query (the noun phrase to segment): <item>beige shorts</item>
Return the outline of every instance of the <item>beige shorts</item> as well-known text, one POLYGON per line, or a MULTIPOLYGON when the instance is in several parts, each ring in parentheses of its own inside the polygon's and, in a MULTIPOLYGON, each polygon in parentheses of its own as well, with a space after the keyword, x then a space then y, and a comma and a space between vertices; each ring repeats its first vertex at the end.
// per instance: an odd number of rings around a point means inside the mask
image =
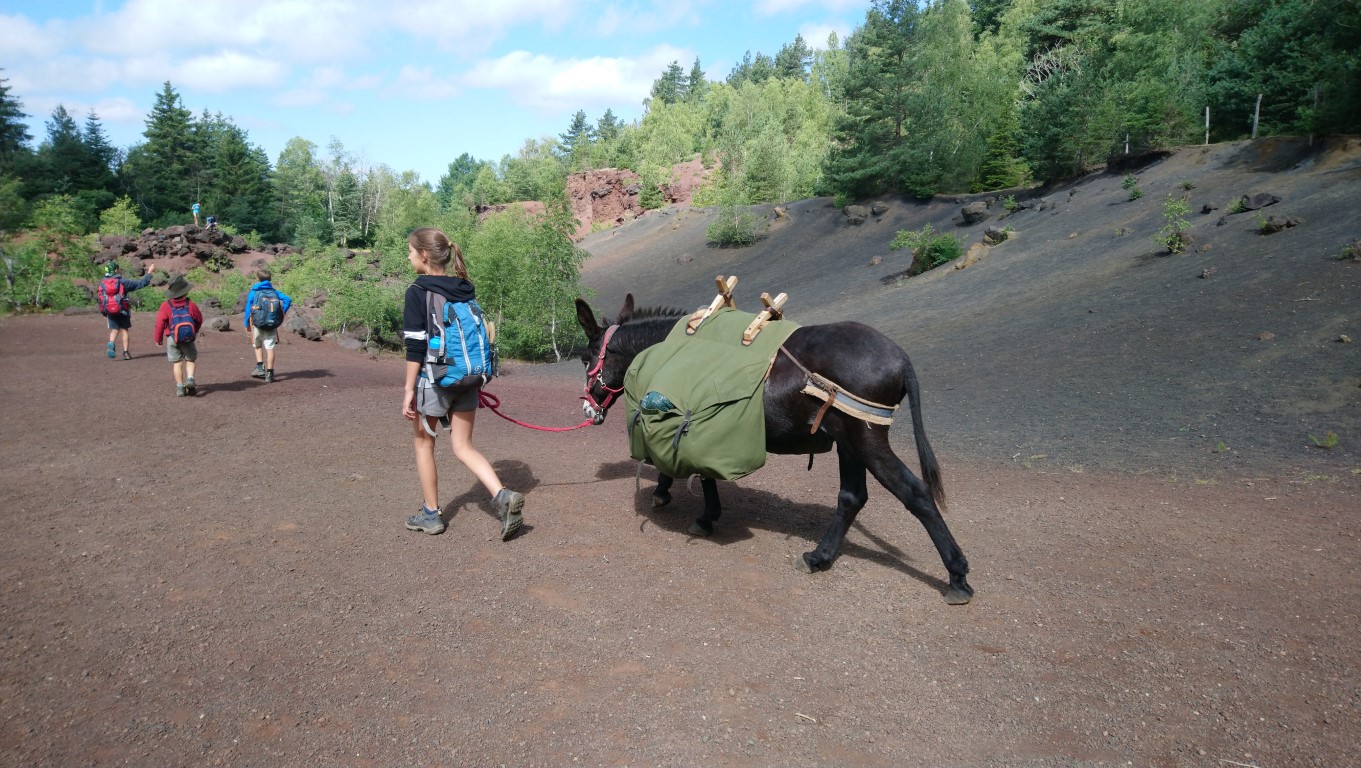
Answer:
POLYGON ((180 344, 171 343, 167 340, 166 345, 166 351, 169 362, 176 363, 183 361, 195 362, 197 357, 197 352, 195 342, 188 342, 180 344))
POLYGON ((278 328, 263 329, 253 325, 251 328, 253 347, 257 349, 272 349, 276 347, 278 339, 278 328))

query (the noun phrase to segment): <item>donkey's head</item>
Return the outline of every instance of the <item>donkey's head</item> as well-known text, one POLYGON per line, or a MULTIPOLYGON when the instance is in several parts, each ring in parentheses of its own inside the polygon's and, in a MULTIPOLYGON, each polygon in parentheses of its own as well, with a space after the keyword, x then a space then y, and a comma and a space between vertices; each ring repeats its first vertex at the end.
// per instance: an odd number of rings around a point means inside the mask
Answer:
POLYGON ((623 307, 614 322, 602 317, 598 322, 592 308, 580 297, 576 301, 578 321, 587 338, 587 346, 581 357, 587 371, 583 398, 583 410, 585 417, 597 425, 603 422, 609 407, 622 391, 626 371, 637 351, 627 354, 611 354, 610 343, 621 324, 632 316, 634 308, 632 293, 626 296, 623 307))

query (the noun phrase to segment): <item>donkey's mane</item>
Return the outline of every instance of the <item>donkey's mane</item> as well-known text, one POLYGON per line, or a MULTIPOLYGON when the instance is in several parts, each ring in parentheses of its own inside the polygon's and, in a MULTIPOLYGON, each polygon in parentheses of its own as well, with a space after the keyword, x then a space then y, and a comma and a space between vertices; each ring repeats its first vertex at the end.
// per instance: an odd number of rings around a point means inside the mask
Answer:
POLYGON ((614 319, 613 323, 606 321, 606 325, 615 324, 622 325, 626 323, 655 319, 676 319, 689 313, 684 310, 672 307, 654 307, 636 308, 630 313, 625 313, 614 319))

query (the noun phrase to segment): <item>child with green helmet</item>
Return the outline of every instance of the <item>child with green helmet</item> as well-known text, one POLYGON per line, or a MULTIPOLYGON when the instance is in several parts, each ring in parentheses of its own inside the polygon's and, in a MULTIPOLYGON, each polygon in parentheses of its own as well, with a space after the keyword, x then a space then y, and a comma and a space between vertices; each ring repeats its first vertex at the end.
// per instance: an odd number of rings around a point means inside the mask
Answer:
POLYGON ((130 360, 129 343, 129 331, 131 327, 131 313, 127 298, 128 294, 147 286, 153 278, 153 271, 148 263, 144 276, 137 280, 129 280, 122 277, 120 265, 115 261, 110 261, 105 266, 104 278, 99 283, 96 293, 100 311, 107 319, 109 334, 106 350, 107 357, 111 359, 116 357, 116 342, 120 337, 124 360, 130 360))

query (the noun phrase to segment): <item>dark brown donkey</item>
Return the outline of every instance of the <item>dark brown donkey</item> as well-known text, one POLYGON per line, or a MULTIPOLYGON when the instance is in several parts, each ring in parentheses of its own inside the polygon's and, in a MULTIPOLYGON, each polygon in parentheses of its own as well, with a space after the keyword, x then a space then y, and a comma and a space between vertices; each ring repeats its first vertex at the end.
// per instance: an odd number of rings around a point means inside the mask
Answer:
MULTIPOLYGON (((867 470, 922 523, 940 555, 950 578, 943 597, 949 604, 968 604, 974 593, 967 581, 968 563, 936 506, 945 501, 939 467, 923 429, 918 382, 907 354, 892 340, 870 327, 853 321, 800 327, 790 335, 783 346, 804 369, 784 354, 777 355, 766 383, 764 405, 768 453, 805 454, 827 451, 836 444, 841 482, 835 518, 815 550, 803 554, 796 564, 809 573, 828 568, 838 555, 844 536, 868 498, 867 470), (809 433, 824 402, 802 392, 808 377, 803 369, 830 379, 858 398, 892 407, 907 397, 923 476, 919 480, 891 449, 888 426, 869 423, 836 409, 826 409, 815 432, 809 433)), ((612 402, 622 391, 626 370, 640 351, 662 341, 687 311, 665 308, 634 309, 631 293, 616 318, 598 320, 588 303, 576 300, 578 320, 590 343, 582 358, 588 369, 584 407, 587 418, 602 424, 612 402)), ((714 479, 703 478, 704 511, 689 529, 692 535, 709 535, 722 511, 714 479)), ((662 475, 654 492, 654 507, 669 503, 673 478, 662 475)))

